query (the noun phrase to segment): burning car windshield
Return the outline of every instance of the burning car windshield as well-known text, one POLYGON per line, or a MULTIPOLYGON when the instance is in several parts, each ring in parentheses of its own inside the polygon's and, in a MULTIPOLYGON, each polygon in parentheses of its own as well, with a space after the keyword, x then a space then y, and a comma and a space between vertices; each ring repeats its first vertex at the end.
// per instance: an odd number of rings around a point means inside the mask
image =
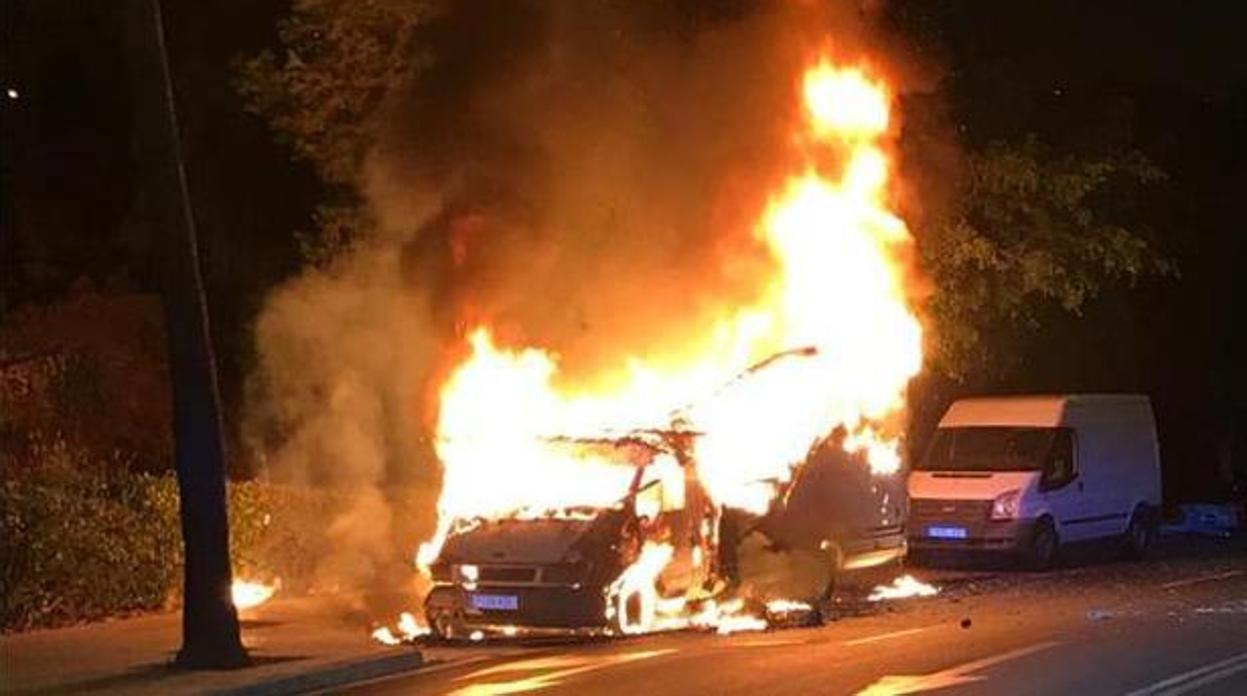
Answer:
POLYGON ((1035 471, 1042 470, 1056 433, 1057 428, 1027 427, 954 427, 938 429, 926 456, 916 468, 927 471, 1035 471))
POLYGON ((550 489, 548 497, 526 511, 533 516, 544 516, 543 513, 571 512, 587 512, 621 506, 630 493, 637 476, 638 467, 635 463, 609 458, 590 458, 548 463, 547 481, 550 489))

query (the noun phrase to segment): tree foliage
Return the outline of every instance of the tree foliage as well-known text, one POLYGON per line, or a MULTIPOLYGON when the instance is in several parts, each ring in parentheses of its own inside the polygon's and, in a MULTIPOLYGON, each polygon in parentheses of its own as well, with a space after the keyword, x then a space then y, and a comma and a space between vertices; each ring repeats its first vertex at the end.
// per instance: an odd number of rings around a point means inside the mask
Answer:
POLYGON ((1147 275, 1176 273, 1176 267, 1149 240, 1146 227, 1138 223, 1135 202, 1165 177, 1162 171, 1137 152, 1083 157, 1056 152, 1030 137, 1017 146, 998 141, 977 152, 968 152, 951 210, 921 231, 921 259, 936 288, 927 306, 934 324, 934 363, 953 377, 987 366, 993 356, 985 337, 1035 329, 1044 308, 1054 306, 1077 314, 1108 282, 1133 282, 1147 275))
POLYGON ((294 0, 290 15, 278 24, 279 51, 268 50, 238 62, 236 86, 249 111, 266 120, 277 139, 289 147, 294 157, 311 164, 326 187, 325 198, 313 214, 313 229, 295 232, 303 260, 309 265, 325 267, 372 225, 359 190, 364 158, 374 142, 379 115, 387 95, 410 79, 424 62, 415 35, 428 8, 421 0, 294 0))
POLYGON ((325 182, 349 188, 357 183, 363 158, 372 142, 378 109, 391 89, 404 83, 422 63, 414 42, 415 31, 425 13, 425 3, 414 0, 295 0, 290 15, 279 23, 278 32, 282 53, 268 50, 241 62, 238 67, 238 88, 250 110, 265 119, 281 142, 288 144, 295 156, 312 164, 325 182))

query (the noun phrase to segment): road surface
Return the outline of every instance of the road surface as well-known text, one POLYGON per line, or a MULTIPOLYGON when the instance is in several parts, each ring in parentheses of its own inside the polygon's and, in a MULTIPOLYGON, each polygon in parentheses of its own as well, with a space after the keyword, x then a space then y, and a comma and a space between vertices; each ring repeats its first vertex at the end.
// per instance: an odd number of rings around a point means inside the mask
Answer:
POLYGON ((1000 571, 928 570, 915 573, 944 586, 939 597, 879 605, 821 627, 719 636, 697 633, 678 633, 600 642, 517 646, 513 644, 428 649, 429 667, 409 675, 355 686, 352 694, 451 694, 473 696, 512 694, 692 695, 699 694, 902 694, 928 692, 946 694, 1247 694, 1247 556, 1241 549, 1193 550, 1191 544, 1171 541, 1159 558, 1141 564, 1089 560, 1063 570, 1042 574, 1000 571))

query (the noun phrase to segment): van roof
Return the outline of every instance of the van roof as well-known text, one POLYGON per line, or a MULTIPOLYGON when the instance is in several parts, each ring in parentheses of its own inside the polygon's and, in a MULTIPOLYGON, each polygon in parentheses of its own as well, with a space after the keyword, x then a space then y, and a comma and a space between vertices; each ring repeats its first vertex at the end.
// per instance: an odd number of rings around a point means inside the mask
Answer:
POLYGON ((939 423, 939 427, 972 426, 1021 426, 1054 427, 1060 425, 1066 407, 1073 404, 1086 404, 1107 405, 1111 404, 1132 405, 1149 404, 1148 396, 1139 394, 1066 394, 1062 395, 1025 395, 969 398, 956 401, 949 408, 939 423))

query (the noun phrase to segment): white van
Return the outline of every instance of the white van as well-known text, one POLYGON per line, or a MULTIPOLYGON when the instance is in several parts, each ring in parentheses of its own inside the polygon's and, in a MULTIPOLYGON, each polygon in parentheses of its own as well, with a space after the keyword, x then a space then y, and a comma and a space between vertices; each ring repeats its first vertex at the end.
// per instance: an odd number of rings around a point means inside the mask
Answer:
POLYGON ((908 531, 911 552, 943 549, 1008 551, 1023 554, 1036 567, 1048 567, 1055 561, 1063 544, 1115 537, 1121 538, 1126 554, 1142 557, 1153 536, 1161 500, 1158 447, 1150 399, 1141 395, 1057 395, 974 398, 954 402, 941 420, 925 457, 913 468, 907 481, 910 504, 908 531))

